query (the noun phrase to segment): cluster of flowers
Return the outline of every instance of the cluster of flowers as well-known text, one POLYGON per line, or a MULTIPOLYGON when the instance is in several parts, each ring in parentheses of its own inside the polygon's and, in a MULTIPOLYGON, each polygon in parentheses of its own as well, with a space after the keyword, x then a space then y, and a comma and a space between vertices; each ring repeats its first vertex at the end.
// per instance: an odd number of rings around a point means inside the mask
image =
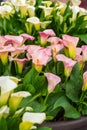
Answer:
POLYGON ((31 0, 10 0, 10 2, 6 1, 7 2, 2 2, 0 8, 0 26, 1 28, 0 33, 1 35, 10 34, 18 35, 22 33, 27 33, 34 36, 37 35, 37 32, 49 28, 53 29, 58 37, 61 37, 62 34, 67 34, 80 37, 85 43, 86 41, 82 36, 83 33, 84 35, 84 37, 87 32, 87 10, 79 7, 78 4, 76 4, 73 0, 73 5, 71 6, 68 2, 67 4, 65 3, 58 2, 54 3, 54 2, 47 0, 49 1, 39 0, 41 1, 31 0), (9 27, 8 25, 9 23, 9 27))
MULTIPOLYGON (((80 90, 79 95, 80 95, 79 104, 80 112, 82 112, 81 109, 80 104, 82 107, 82 102, 85 106, 84 100, 86 100, 87 80, 87 71, 83 72, 84 67, 85 63, 87 60, 87 45, 82 45, 82 47, 77 47, 78 41, 79 43, 79 38, 68 35, 63 35, 61 40, 60 38, 56 36, 55 32, 51 29, 48 29, 41 32, 39 32, 39 40, 37 44, 35 44, 35 37, 32 36, 27 34, 22 34, 19 36, 14 36, 10 35, 0 36, 0 65, 2 69, 0 72, 1 73, 0 82, 0 91, 1 89, 0 96, 0 121, 4 119, 3 118, 7 121, 13 120, 19 118, 18 122, 19 130, 23 130, 32 129, 34 124, 39 124, 46 120, 46 114, 48 108, 43 109, 41 113, 36 113, 34 109, 30 106, 29 107, 29 103, 33 102, 33 97, 38 102, 40 103, 39 99, 40 100, 43 96, 43 101, 41 101, 41 104, 48 105, 47 101, 50 99, 50 95, 53 93, 55 95, 59 93, 63 90, 63 97, 65 103, 64 95, 66 94, 68 99, 69 98, 74 102, 74 99, 71 99, 72 97, 73 96, 69 97, 71 93, 67 94, 65 85, 70 82, 70 76, 71 78, 73 68, 77 65, 77 67, 79 70, 80 80, 82 80, 82 84, 76 84, 78 85, 76 89, 80 86, 80 90), (20 91, 16 90, 18 92, 13 92, 14 89, 18 86, 18 82, 22 84, 23 84, 23 79, 25 83, 23 88, 26 88, 27 84, 27 82, 29 86, 31 84, 36 86, 33 87, 40 85, 40 94, 38 90, 34 92, 29 88, 27 91, 23 91, 21 88, 20 91), (39 78, 43 76, 48 80, 45 80, 47 84, 46 90, 45 94, 43 91, 42 84, 40 83, 44 83, 44 79, 43 77, 41 81, 39 81, 41 79, 37 79, 37 74, 39 74, 39 78), (22 101, 22 99, 27 97, 31 97, 32 94, 32 99, 28 99, 27 106, 25 105, 26 106, 20 108, 19 105, 22 101), (32 68, 35 68, 34 73, 31 73, 32 68), (59 90, 55 90, 58 86, 56 85, 59 85, 60 91, 59 90), (34 81, 37 80, 34 85, 32 82, 34 81), (27 43, 31 41, 33 44, 27 43), (11 72, 15 70, 14 74, 11 72), (34 79, 32 79, 33 77, 34 75, 34 79), (16 77, 21 77, 19 78, 16 77), (21 118, 22 115, 22 120, 21 118)), ((80 117, 80 113, 78 111, 78 114, 73 116, 72 118, 76 118, 80 117)), ((57 102, 55 102, 53 106, 53 108, 57 109, 57 102)), ((65 117, 69 117, 69 119, 71 115, 69 115, 65 114, 65 117)), ((77 83, 79 79, 79 77, 78 76, 77 78, 77 83)), ((63 106, 66 111, 66 108, 65 108, 62 103, 62 108, 63 106)), ((77 111, 75 110, 72 112, 74 113, 77 111)), ((77 73, 77 69, 75 73, 76 75, 77 73)), ((74 83, 75 81, 76 79, 74 79, 74 83)), ((52 118, 56 116, 54 115, 52 118)))

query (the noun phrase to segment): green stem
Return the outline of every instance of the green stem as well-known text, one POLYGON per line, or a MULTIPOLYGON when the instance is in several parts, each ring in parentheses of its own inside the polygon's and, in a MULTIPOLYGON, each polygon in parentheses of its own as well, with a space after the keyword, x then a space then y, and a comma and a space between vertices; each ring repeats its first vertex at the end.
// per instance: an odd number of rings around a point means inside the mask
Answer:
POLYGON ((42 94, 40 93, 38 94, 33 97, 32 98, 32 99, 27 102, 25 106, 25 107, 36 99, 42 94))
POLYGON ((47 94, 44 101, 44 106, 46 104, 49 94, 47 92, 47 94))
POLYGON ((54 62, 55 67, 55 71, 57 75, 57 62, 54 62))
POLYGON ((80 98, 80 102, 83 102, 84 99, 86 94, 86 91, 82 91, 81 97, 80 98))

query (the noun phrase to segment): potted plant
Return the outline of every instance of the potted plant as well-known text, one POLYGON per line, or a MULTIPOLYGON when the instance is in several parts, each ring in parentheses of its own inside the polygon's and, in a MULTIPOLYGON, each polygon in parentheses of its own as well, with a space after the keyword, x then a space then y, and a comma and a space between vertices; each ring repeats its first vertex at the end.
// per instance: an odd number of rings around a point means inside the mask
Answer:
POLYGON ((80 127, 84 126, 84 130, 86 129, 85 118, 87 121, 87 118, 81 117, 87 115, 87 73, 85 64, 87 60, 86 52, 87 54, 86 35, 87 29, 86 10, 80 15, 81 11, 79 7, 79 11, 75 18, 71 20, 72 14, 71 7, 68 2, 61 10, 61 4, 56 4, 50 1, 35 1, 29 1, 24 1, 22 8, 20 4, 20 0, 18 4, 6 2, 1 4, 1 8, 3 11, 0 16, 1 20, 1 24, 0 49, 0 107, 0 130, 28 130, 33 129, 40 130, 63 129, 66 127, 67 130, 79 129, 80 127), (42 13, 45 8, 43 5, 50 6, 49 10, 54 11, 49 16, 46 12, 42 13), (29 8, 33 9, 33 15, 37 14, 38 17, 34 16, 32 17, 28 17, 29 8), (77 127, 72 126, 75 122, 77 126, 77 122, 83 123, 77 127), (80 27, 78 23, 79 19, 83 21, 80 27), (59 23, 60 26, 54 26, 59 23), (74 32, 77 26, 78 25, 76 32, 74 32), (69 12, 64 14, 65 11, 66 13, 69 9, 69 12), (64 123, 63 125, 61 122, 62 120, 64 123), (37 12, 40 11, 41 15, 37 12), (63 127, 61 129, 61 123, 63 127), (67 23, 64 21, 68 20, 67 23), (56 127, 55 123, 58 124, 56 127), (25 7, 28 5, 27 9, 25 7), (9 8, 11 10, 6 10, 9 8), (33 4, 33 7, 30 5, 33 4), (60 14, 57 12, 60 11, 60 14), (75 20, 74 23, 72 20, 75 20), (48 123, 51 122, 51 125, 48 123), (15 21, 15 25, 13 24, 15 21), (66 126, 68 123, 68 127, 66 126), (60 22, 56 21, 59 20, 60 22))

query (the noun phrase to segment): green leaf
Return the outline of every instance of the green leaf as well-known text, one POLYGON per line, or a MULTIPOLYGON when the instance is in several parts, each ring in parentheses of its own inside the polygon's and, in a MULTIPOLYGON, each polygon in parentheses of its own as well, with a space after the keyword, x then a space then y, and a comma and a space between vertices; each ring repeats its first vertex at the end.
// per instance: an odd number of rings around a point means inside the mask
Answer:
POLYGON ((68 81, 66 84, 66 96, 74 102, 79 102, 80 95, 81 89, 79 89, 79 84, 77 88, 77 86, 75 86, 75 82, 71 81, 68 81))
POLYGON ((70 104, 68 99, 64 96, 61 97, 56 101, 54 105, 54 109, 59 108, 57 107, 62 107, 64 109, 65 113, 64 112, 64 117, 69 118, 75 119, 80 118, 80 113, 70 104))
POLYGON ((38 92, 42 94, 42 95, 46 95, 47 91, 47 81, 45 76, 43 75, 37 75, 34 79, 33 83, 32 83, 35 88, 36 92, 38 93, 38 92))
POLYGON ((38 128, 35 130, 52 130, 52 128, 46 127, 45 126, 43 127, 38 128))
POLYGON ((0 130, 8 130, 7 125, 6 119, 2 118, 0 120, 0 130))
POLYGON ((33 82, 35 79, 35 77, 39 74, 33 67, 25 76, 23 80, 24 85, 29 84, 33 84, 33 82))
POLYGON ((77 36, 84 42, 87 44, 87 34, 82 34, 78 35, 75 36, 77 36))

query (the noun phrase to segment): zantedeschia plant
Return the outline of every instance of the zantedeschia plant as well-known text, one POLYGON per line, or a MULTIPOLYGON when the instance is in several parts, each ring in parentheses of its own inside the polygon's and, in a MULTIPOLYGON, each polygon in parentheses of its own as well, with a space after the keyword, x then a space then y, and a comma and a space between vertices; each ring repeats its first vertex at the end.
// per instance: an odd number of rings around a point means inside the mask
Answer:
POLYGON ((79 1, 74 2, 72 7, 69 3, 65 3, 57 2, 56 4, 49 0, 45 1, 41 0, 40 1, 32 0, 10 0, 8 3, 8 1, 1 3, 0 8, 0 130, 29 130, 34 129, 38 130, 38 128, 42 129, 51 130, 51 128, 40 126, 45 121, 58 121, 62 119, 66 120, 71 119, 77 119, 84 115, 87 115, 87 68, 86 64, 87 60, 87 38, 87 11, 77 6, 76 2, 79 4, 79 1))

